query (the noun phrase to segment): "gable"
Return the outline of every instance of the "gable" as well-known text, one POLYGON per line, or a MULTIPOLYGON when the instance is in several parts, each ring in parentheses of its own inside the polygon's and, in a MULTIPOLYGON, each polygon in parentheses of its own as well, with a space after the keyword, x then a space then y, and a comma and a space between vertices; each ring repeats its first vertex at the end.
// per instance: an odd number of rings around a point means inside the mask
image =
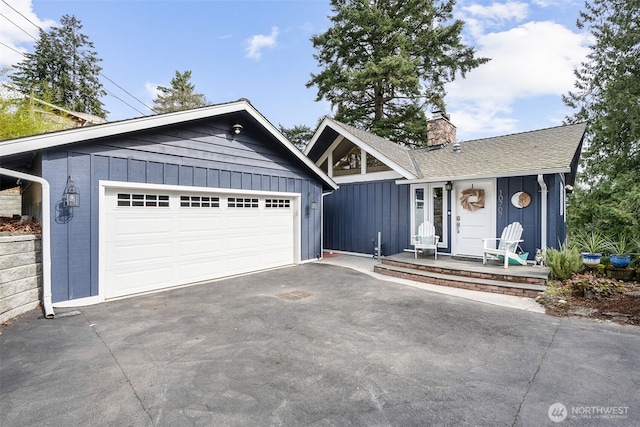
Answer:
POLYGON ((377 160, 381 166, 377 168, 395 171, 402 178, 415 179, 420 175, 411 157, 409 149, 370 133, 331 119, 326 118, 315 133, 313 138, 305 150, 306 155, 325 172, 329 172, 328 158, 332 159, 332 166, 345 157, 356 146, 369 157, 377 160))
POLYGON ((0 142, 0 155, 3 159, 3 165, 22 170, 35 153, 54 150, 92 152, 107 150, 114 156, 131 156, 131 150, 141 156, 152 158, 159 155, 189 158, 195 163, 205 160, 233 164, 239 157, 247 156, 246 163, 256 168, 282 168, 283 164, 305 171, 321 181, 325 190, 336 189, 337 185, 294 146, 245 99, 232 103, 222 104, 185 111, 122 121, 0 142), (233 133, 232 126, 237 123, 244 127, 238 136, 233 133))

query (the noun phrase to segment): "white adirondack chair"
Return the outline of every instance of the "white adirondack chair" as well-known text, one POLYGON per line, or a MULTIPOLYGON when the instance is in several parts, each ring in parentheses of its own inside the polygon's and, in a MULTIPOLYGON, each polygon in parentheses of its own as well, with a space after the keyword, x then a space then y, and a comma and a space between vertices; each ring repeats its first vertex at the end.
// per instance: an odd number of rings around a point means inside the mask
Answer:
POLYGON ((435 228, 430 222, 426 221, 420 225, 418 230, 418 234, 412 236, 412 245, 414 245, 414 251, 415 257, 417 260, 418 249, 434 249, 434 259, 438 260, 437 259, 437 247, 439 240, 440 236, 435 234, 435 228))
POLYGON ((526 260, 522 260, 517 254, 516 251, 519 243, 524 241, 521 238, 523 231, 522 225, 518 222, 514 222, 505 227, 500 238, 483 238, 483 264, 486 264, 488 255, 495 257, 502 256, 504 257, 504 268, 508 268, 509 260, 512 259, 522 265, 526 265, 526 260), (489 242, 499 240, 498 248, 494 248, 489 242))

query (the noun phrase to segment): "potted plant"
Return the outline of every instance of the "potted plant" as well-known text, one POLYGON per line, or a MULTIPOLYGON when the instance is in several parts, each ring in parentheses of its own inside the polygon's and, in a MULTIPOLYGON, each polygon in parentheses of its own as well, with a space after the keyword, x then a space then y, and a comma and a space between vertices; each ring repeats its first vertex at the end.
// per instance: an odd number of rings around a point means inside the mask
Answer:
POLYGON ((625 235, 620 235, 618 240, 609 242, 609 246, 611 250, 610 261, 612 266, 616 268, 625 268, 629 265, 630 261, 630 256, 629 251, 631 248, 631 243, 625 235))
POLYGON ((599 264, 602 255, 602 251, 607 248, 607 242, 605 237, 598 231, 592 231, 589 233, 585 232, 579 233, 576 237, 574 242, 581 252, 583 264, 590 266, 594 266, 599 264))

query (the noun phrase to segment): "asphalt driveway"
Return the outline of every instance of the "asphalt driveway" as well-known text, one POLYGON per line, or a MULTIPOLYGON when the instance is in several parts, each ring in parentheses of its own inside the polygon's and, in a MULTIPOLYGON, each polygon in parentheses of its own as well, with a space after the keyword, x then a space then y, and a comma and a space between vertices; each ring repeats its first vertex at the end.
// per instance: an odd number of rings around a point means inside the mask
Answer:
POLYGON ((491 426, 594 425, 621 426, 640 425, 640 328, 580 319, 563 319, 456 298, 377 279, 350 269, 319 263, 314 263, 70 310, 57 310, 56 320, 42 320, 40 311, 26 314, 0 335, 0 423, 3 427, 43 425, 54 426, 214 426, 235 425, 258 426, 377 426, 474 425, 491 426))

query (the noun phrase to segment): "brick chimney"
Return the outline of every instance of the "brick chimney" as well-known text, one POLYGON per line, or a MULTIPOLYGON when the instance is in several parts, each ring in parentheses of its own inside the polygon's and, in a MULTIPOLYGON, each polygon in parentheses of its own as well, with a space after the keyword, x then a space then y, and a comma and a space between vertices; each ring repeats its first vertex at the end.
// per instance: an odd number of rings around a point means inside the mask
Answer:
POLYGON ((456 142, 456 128, 450 121, 449 115, 439 110, 433 112, 433 117, 427 121, 427 147, 445 145, 456 142))

